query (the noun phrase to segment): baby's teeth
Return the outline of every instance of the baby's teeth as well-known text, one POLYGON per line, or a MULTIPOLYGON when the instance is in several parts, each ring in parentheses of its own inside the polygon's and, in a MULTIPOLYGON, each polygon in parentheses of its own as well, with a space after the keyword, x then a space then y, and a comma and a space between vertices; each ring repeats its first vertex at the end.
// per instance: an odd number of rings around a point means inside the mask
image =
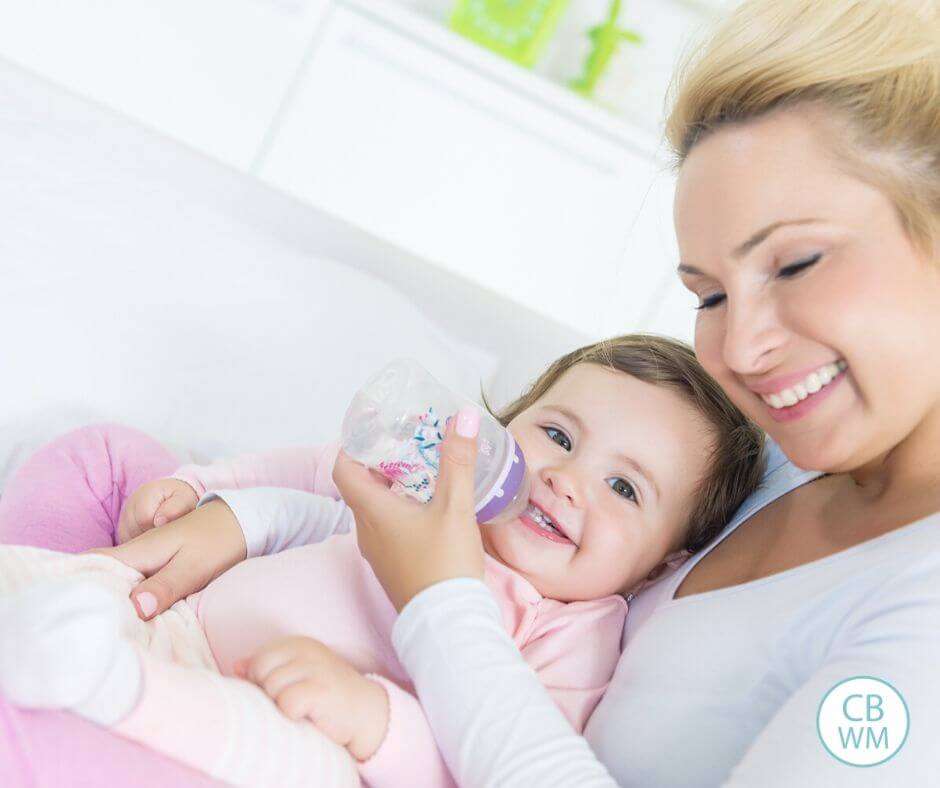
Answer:
POLYGON ((796 385, 793 390, 797 397, 800 401, 804 400, 808 396, 808 392, 806 388, 802 385, 796 385))
POLYGON ((791 406, 796 404, 799 400, 795 393, 792 389, 787 389, 780 394, 781 398, 785 406, 791 406))
POLYGON ((807 378, 805 386, 808 393, 811 394, 818 392, 822 387, 822 381, 818 373, 812 373, 807 378))
POLYGON ((770 405, 774 408, 778 409, 784 407, 784 402, 782 398, 776 394, 770 395, 770 405))

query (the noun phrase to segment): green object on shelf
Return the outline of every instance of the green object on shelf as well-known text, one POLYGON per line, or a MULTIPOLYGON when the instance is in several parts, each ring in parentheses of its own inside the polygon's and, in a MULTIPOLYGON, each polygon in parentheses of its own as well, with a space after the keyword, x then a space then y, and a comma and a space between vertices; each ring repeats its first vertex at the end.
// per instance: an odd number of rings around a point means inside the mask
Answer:
POLYGON ((562 15, 568 6, 569 0, 459 0, 450 18, 451 28, 466 37, 524 66, 531 67, 538 60, 552 36, 562 15))
POLYGON ((592 42, 592 47, 585 64, 584 72, 580 78, 570 83, 571 88, 588 97, 592 96, 597 84, 622 42, 638 44, 642 42, 642 38, 637 32, 620 29, 618 25, 621 8, 621 0, 613 0, 606 22, 589 30, 588 35, 592 42))

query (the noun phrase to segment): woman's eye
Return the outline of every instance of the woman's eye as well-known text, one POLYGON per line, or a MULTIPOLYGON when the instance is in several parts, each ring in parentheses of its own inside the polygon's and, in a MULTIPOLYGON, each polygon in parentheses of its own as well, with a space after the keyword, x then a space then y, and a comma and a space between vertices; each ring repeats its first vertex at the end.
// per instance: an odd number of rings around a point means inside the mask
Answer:
POLYGON ((696 306, 696 310, 708 310, 717 306, 726 299, 726 295, 721 293, 703 298, 700 303, 696 306))
POLYGON ((629 482, 621 478, 612 478, 607 480, 608 485, 613 489, 615 493, 631 501, 637 501, 637 497, 635 489, 629 482))
POLYGON ((571 442, 567 435, 562 431, 556 428, 549 427, 545 427, 544 430, 550 439, 559 445, 566 451, 571 451, 571 442))
POLYGON ((778 272, 777 277, 784 279, 791 278, 797 275, 806 269, 812 266, 820 260, 822 256, 820 252, 808 258, 783 267, 778 272))

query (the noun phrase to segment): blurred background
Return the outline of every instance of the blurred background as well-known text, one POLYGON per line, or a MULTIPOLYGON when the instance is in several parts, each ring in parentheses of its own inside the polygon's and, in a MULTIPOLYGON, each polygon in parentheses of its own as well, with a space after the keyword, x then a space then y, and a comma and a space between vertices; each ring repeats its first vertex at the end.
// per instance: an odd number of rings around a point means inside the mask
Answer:
POLYGON ((511 399, 553 358, 585 342, 629 331, 653 331, 691 340, 695 301, 678 286, 671 209, 674 180, 662 135, 665 96, 675 62, 729 3, 715 0, 0 0, 0 370, 0 484, 36 444, 65 428, 92 421, 121 421, 208 456, 333 438, 349 398, 366 377, 396 355, 418 357, 443 381, 473 397, 483 387, 496 407, 511 399))
POLYGON ((82 0, 4 0, 0 5, 0 56, 335 216, 590 337, 642 329, 691 338, 692 312, 673 275, 676 258, 670 219, 672 177, 661 137, 664 98, 673 65, 683 48, 726 4, 718 0, 255 0, 82 0))

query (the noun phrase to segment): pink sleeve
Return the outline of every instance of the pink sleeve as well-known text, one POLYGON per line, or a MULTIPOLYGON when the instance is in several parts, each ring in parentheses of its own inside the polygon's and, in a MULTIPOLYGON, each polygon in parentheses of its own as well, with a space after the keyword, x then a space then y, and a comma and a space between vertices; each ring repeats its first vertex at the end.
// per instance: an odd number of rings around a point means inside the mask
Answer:
POLYGON ((315 784, 324 788, 331 786, 346 788, 359 782, 354 760, 344 748, 333 742, 306 720, 290 721, 260 688, 246 681, 223 676, 205 668, 173 663, 148 654, 141 654, 143 686, 138 704, 128 717, 112 728, 116 733, 160 752, 229 785, 241 788, 260 785, 290 786, 315 784))
POLYGON ((606 689, 618 663, 627 603, 622 597, 615 596, 591 601, 569 603, 549 610, 537 618, 531 634, 521 648, 522 655, 577 732, 582 733, 587 721, 606 689))
POLYGON ((206 466, 188 465, 179 468, 171 477, 189 483, 200 498, 209 490, 236 489, 251 487, 279 487, 297 489, 339 499, 339 494, 332 480, 332 471, 339 449, 338 443, 324 445, 288 448, 237 457, 231 460, 219 461, 206 466))
POLYGON ((378 675, 369 674, 369 678, 381 684, 388 693, 390 706, 389 725, 385 738, 376 753, 368 760, 359 764, 360 777, 372 788, 399 788, 403 786, 421 786, 429 788, 449 788, 456 786, 440 753, 432 732, 417 698, 394 683, 378 675))

